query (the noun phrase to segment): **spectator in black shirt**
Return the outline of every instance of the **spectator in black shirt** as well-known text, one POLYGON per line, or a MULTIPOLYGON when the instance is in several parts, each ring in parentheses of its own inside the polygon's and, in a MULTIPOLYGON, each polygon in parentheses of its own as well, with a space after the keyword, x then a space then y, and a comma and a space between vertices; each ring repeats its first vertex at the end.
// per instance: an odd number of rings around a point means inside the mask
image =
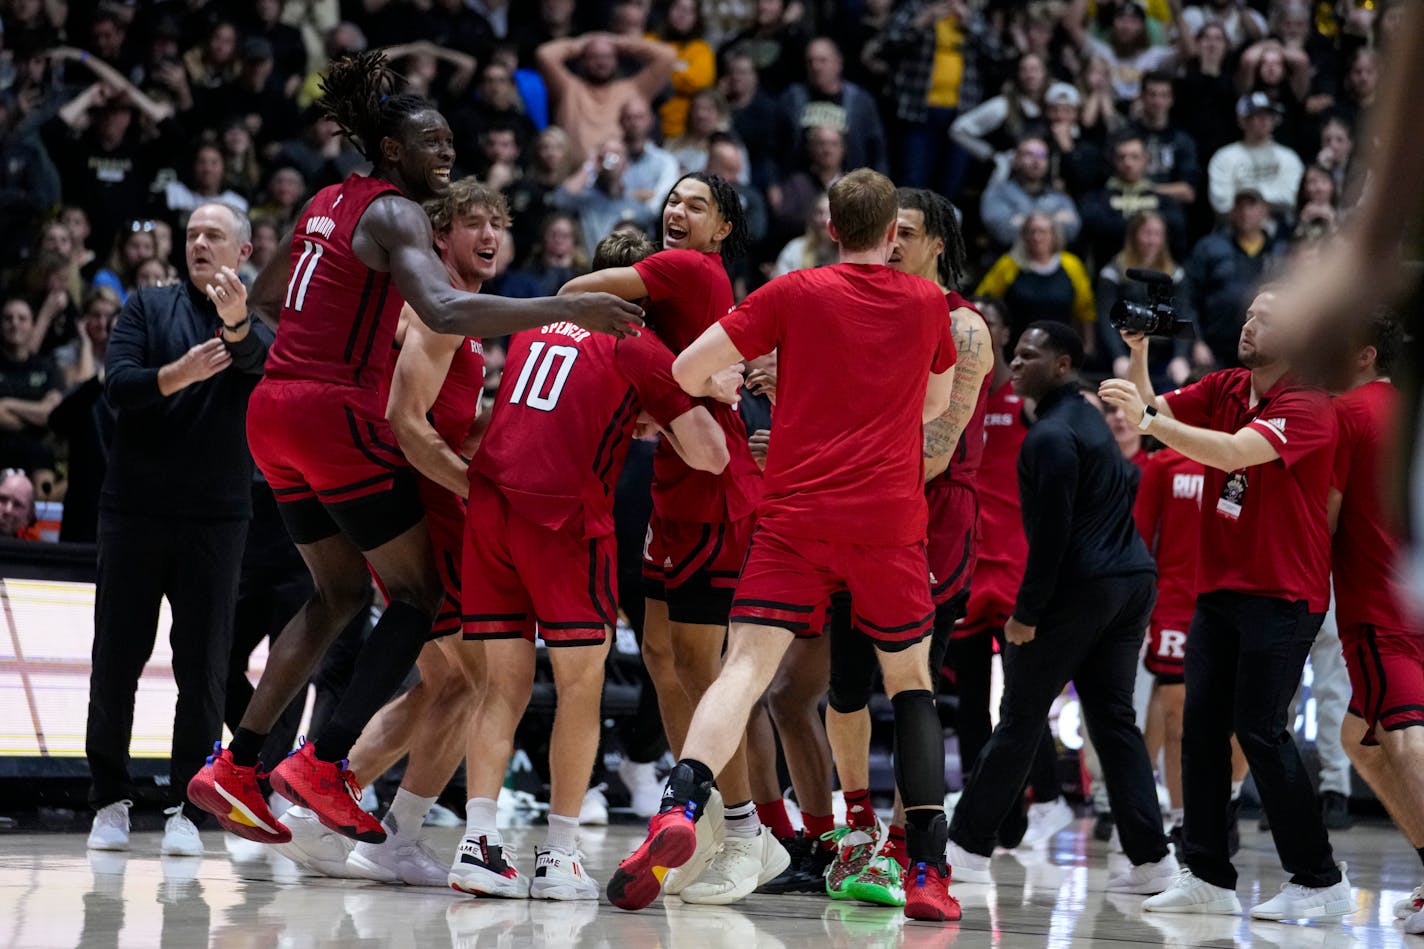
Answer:
POLYGON ((80 322, 80 354, 76 371, 77 386, 65 396, 49 417, 49 427, 67 444, 68 472, 59 540, 92 543, 97 540, 98 506, 114 424, 113 413, 103 395, 104 368, 107 356, 109 335, 121 309, 118 298, 112 291, 102 288, 92 292, 86 299, 80 322))
POLYGON ((870 167, 883 173, 888 170, 886 138, 873 97, 864 89, 844 79, 842 54, 830 39, 819 37, 806 46, 806 82, 792 84, 781 95, 782 120, 788 133, 789 151, 801 155, 808 146, 804 136, 813 128, 832 127, 842 132, 845 148, 845 161, 848 168, 870 167))
POLYGON ((724 63, 733 52, 743 53, 751 58, 759 75, 762 86, 772 95, 776 95, 804 77, 804 52, 808 40, 799 20, 788 21, 786 15, 788 4, 783 0, 757 0, 753 24, 729 40, 719 51, 719 57, 724 63))
POLYGON ((1177 202, 1161 193, 1147 176, 1148 156, 1145 143, 1138 133, 1129 130, 1118 135, 1111 145, 1113 175, 1102 188, 1085 196, 1081 203, 1083 233, 1095 266, 1102 267, 1122 248, 1128 219, 1139 212, 1155 212, 1166 223, 1168 240, 1174 254, 1185 255, 1187 248, 1185 215, 1177 202))
POLYGON ((20 468, 31 473, 52 468, 54 463, 53 452, 43 443, 48 416, 62 398, 63 376, 53 360, 39 356, 33 343, 35 320, 33 310, 25 300, 16 298, 6 301, 0 314, 0 468, 20 468))
POLYGON ((273 52, 274 75, 284 94, 290 98, 300 85, 307 69, 307 52, 299 29, 280 21, 283 3, 279 0, 253 0, 253 21, 248 26, 247 33, 250 38, 257 38, 267 41, 273 52))
POLYGON ((725 56, 719 85, 732 111, 732 127, 746 147, 751 164, 750 171, 752 183, 763 191, 779 178, 777 139, 780 127, 780 115, 775 101, 762 90, 754 59, 745 50, 735 50, 725 56))
POLYGON ((1029 554, 1013 614, 1005 627, 1005 686, 1000 724, 979 756, 951 823, 948 859, 962 882, 988 882, 988 866, 998 829, 1025 783, 1052 703, 1070 680, 1075 683, 1090 738, 1099 754, 1111 795, 1113 816, 1132 868, 1108 881, 1107 892, 1153 894, 1168 888, 1179 869, 1164 836, 1150 760, 1134 718, 1133 693, 1139 650, 1155 599, 1155 566, 1133 522, 1135 477, 1100 412, 1080 396, 1076 376, 1085 356, 1079 336, 1061 323, 1032 323, 1017 343, 1011 378, 1017 393, 1036 402, 1037 419, 1025 438, 1017 466, 1029 554))
POLYGON ((1172 77, 1164 73, 1151 73, 1143 78, 1138 103, 1138 116, 1132 127, 1141 137, 1147 149, 1147 175, 1156 187, 1156 191, 1185 207, 1194 203, 1202 172, 1196 144, 1192 136, 1171 121, 1175 97, 1172 77))
POLYGON ((60 181, 42 147, 32 132, 19 128, 22 116, 18 103, 5 92, 0 92, 0 217, 6 224, 0 231, 0 271, 4 271, 20 262, 28 249, 44 212, 58 202, 60 195, 60 181))
POLYGON ((190 778, 200 768, 221 725, 240 563, 251 510, 252 464, 246 446, 245 407, 265 360, 270 333, 252 321, 236 271, 251 250, 248 219, 227 205, 206 204, 193 211, 186 234, 187 283, 139 291, 126 303, 109 344, 104 389, 118 416, 100 503, 96 621, 86 746, 93 782, 91 801, 98 811, 92 836, 111 849, 127 849, 128 756, 137 681, 153 649, 160 601, 166 597, 172 609, 173 668, 179 691, 171 760, 171 810, 160 851, 172 855, 200 855, 202 846, 191 820, 201 812, 182 798, 190 778))
POLYGON ((281 77, 274 72, 274 51, 270 41, 255 37, 244 40, 240 48, 240 64, 237 77, 199 96, 198 105, 208 117, 207 121, 234 116, 240 117, 259 146, 282 141, 297 133, 300 127, 300 119, 297 109, 286 92, 281 77))

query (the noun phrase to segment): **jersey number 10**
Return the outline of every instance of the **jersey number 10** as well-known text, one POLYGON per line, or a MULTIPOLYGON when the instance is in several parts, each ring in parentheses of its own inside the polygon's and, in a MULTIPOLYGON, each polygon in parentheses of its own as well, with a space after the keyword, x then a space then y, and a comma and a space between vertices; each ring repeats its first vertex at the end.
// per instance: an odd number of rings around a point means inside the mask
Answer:
POLYGON ((517 405, 522 401, 531 408, 543 411, 552 411, 556 406, 579 352, 575 347, 561 345, 549 346, 543 340, 532 343, 510 399, 510 404, 517 405), (551 371, 554 375, 553 381, 549 382, 551 371), (558 368, 553 369, 557 360, 558 368))

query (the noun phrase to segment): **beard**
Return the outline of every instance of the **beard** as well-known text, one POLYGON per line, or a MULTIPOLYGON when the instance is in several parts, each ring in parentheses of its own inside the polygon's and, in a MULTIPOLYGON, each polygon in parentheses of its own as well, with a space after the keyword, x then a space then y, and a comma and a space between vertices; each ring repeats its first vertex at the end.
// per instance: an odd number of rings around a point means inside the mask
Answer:
POLYGON ((1251 370, 1268 367, 1276 361, 1273 357, 1268 356, 1255 348, 1238 347, 1238 360, 1242 366, 1251 370))

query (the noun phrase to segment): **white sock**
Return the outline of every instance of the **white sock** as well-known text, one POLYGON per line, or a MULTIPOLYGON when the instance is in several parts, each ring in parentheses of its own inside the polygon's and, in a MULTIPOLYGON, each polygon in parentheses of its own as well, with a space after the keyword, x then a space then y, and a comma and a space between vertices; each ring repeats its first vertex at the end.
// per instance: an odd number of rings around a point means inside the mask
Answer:
POLYGON ((437 797, 420 797, 400 786, 382 822, 392 836, 415 836, 422 826, 426 815, 435 802, 437 797))
POLYGON ((579 822, 577 817, 569 817, 552 814, 548 815, 548 829, 545 840, 545 848, 559 850, 567 854, 572 854, 576 852, 578 844, 579 822))
POLYGON ((1232 781, 1231 786, 1231 800, 1235 800, 1241 797, 1244 786, 1244 780, 1239 781, 1232 781))
POLYGON ((724 827, 726 836, 732 838, 754 838, 760 833, 761 824, 753 802, 748 801, 737 805, 729 805, 724 808, 724 827))
POLYGON ((490 841, 502 843, 497 827, 497 803, 495 799, 487 798, 475 798, 467 801, 466 808, 467 819, 466 836, 471 838, 488 837, 490 841))

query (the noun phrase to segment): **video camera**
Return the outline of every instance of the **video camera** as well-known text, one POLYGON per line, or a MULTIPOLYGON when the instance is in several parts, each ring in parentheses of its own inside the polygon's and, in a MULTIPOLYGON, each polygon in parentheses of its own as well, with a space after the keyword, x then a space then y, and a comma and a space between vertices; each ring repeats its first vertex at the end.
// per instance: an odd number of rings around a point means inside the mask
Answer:
POLYGON ((1125 273, 1129 279, 1145 284, 1148 290, 1148 302, 1144 304, 1120 300, 1113 305, 1108 320, 1114 328, 1120 331, 1162 338, 1194 338, 1195 328, 1191 322, 1179 318, 1173 300, 1173 280, 1168 274, 1154 270, 1131 268, 1125 273))

